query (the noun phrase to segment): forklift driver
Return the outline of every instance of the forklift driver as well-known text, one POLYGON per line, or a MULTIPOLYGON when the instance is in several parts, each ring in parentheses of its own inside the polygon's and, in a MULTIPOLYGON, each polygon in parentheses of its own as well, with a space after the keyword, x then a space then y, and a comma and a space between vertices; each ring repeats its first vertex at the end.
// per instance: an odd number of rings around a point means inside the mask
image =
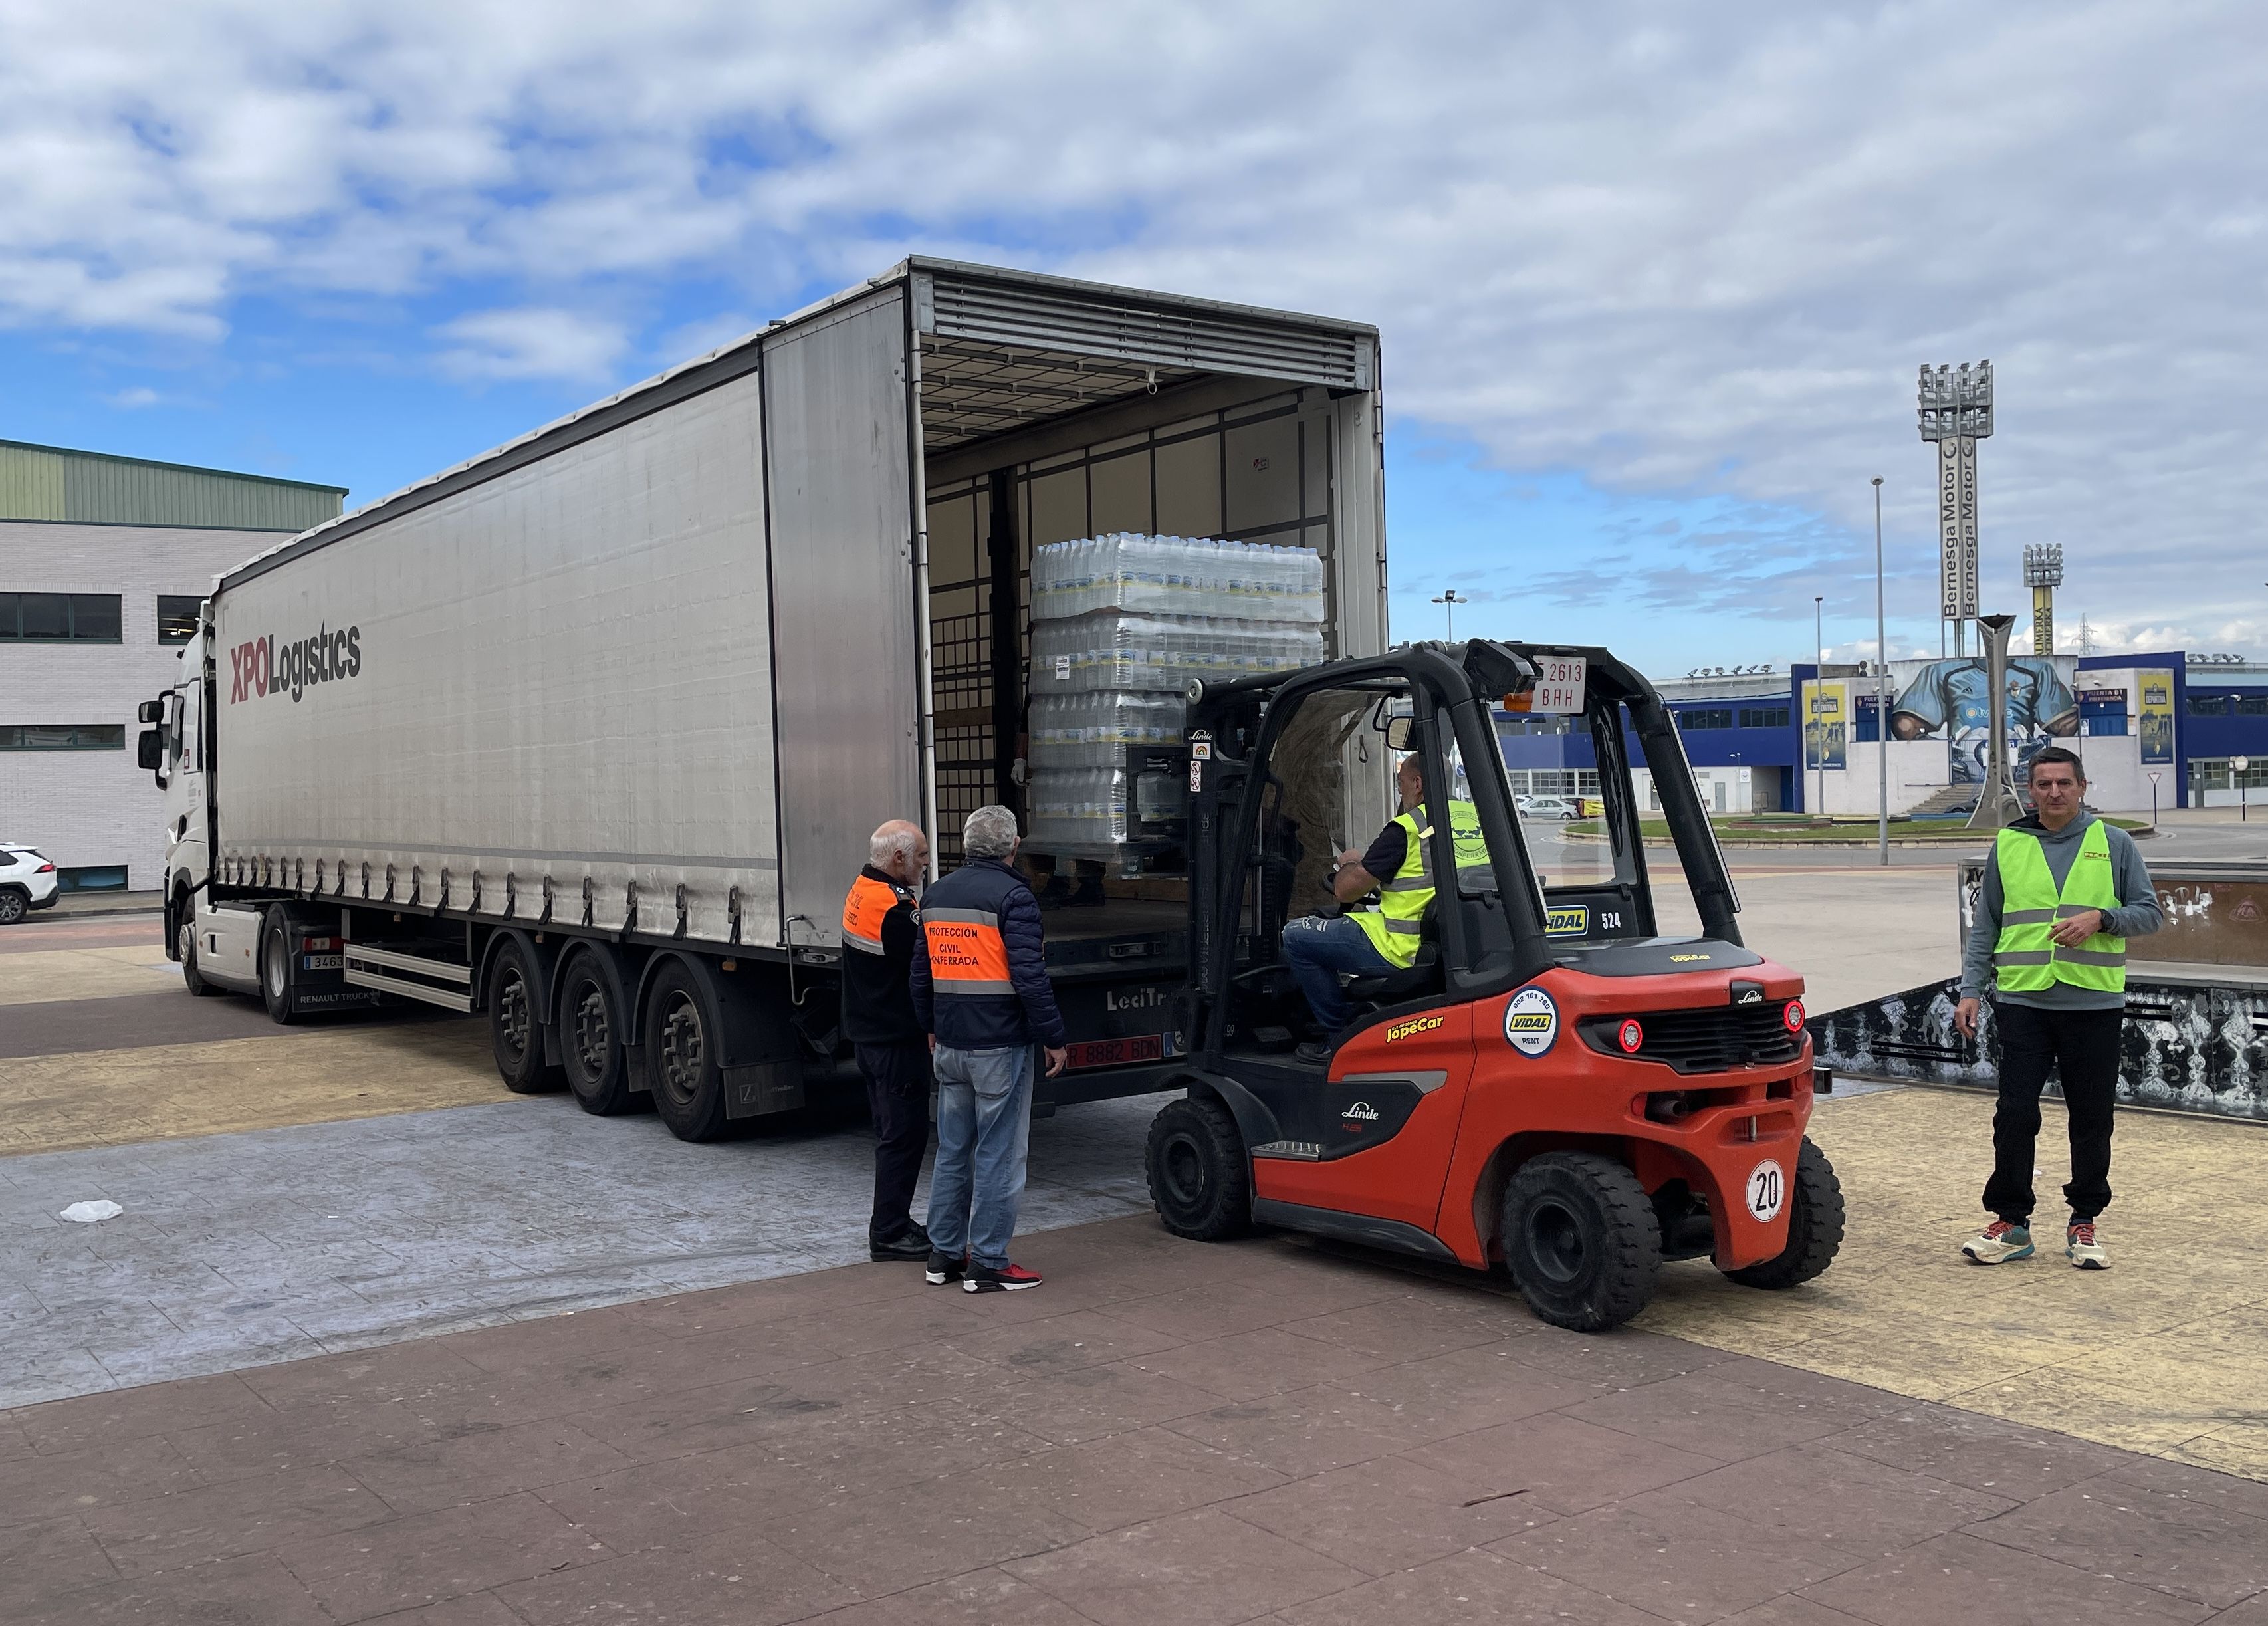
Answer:
MULTIPOLYGON (((1375 890, 1380 905, 1337 914, 1301 916, 1286 921, 1281 938, 1283 960, 1297 980, 1317 1021, 1327 1034, 1344 1027, 1354 1012, 1338 981, 1341 974, 1372 977, 1409 968, 1415 962, 1423 942, 1425 918, 1436 894, 1431 851, 1432 824, 1425 816, 1423 759, 1413 752, 1398 765, 1396 786, 1402 809, 1366 850, 1345 850, 1332 870, 1332 890, 1340 905, 1351 905, 1375 890)), ((1486 869, 1490 861, 1478 816, 1469 801, 1451 800, 1451 828, 1459 867, 1486 869)), ((1321 1038, 1299 1044, 1294 1055, 1304 1063, 1326 1063, 1331 1047, 1321 1038)))

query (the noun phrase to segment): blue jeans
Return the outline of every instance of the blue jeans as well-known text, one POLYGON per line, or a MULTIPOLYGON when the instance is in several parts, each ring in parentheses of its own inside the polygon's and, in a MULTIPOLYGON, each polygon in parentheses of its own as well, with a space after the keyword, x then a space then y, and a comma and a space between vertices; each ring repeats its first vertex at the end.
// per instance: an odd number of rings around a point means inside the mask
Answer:
POLYGON ((1353 1012, 1336 980, 1340 973, 1377 976, 1397 969, 1379 952, 1356 921, 1346 915, 1333 918, 1311 916, 1287 920, 1280 938, 1284 961, 1293 974, 1318 1021, 1333 1031, 1344 1026, 1353 1012))
POLYGON ((1035 1052, 1030 1046, 965 1051, 939 1045, 932 1056, 938 1086, 938 1140, 927 1210, 927 1227, 934 1252, 956 1259, 966 1250, 976 1262, 997 1269, 1005 1268, 1026 1179, 1035 1052))

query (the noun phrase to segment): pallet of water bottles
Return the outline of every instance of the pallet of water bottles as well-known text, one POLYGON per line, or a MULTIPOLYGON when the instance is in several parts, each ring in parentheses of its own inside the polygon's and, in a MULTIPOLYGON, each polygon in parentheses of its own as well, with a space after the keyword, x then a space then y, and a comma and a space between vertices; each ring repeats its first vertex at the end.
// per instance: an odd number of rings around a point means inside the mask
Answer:
POLYGON ((1319 625, 1324 617, 1323 573, 1321 557, 1311 548, 1120 533, 1043 546, 1035 553, 1031 570, 1032 614, 1035 621, 1060 620, 1108 611, 1218 620, 1319 625))

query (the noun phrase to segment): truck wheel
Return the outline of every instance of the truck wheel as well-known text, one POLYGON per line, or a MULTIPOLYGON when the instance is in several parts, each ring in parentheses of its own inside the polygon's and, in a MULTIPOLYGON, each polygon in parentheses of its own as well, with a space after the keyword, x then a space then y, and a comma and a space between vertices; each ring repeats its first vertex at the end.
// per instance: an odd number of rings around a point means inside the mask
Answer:
POLYGON ((698 1142, 717 1138, 725 1129, 725 1091, 717 1041, 693 976, 677 963, 662 969, 655 979, 646 1014, 646 1051, 655 1109, 671 1132, 682 1140, 698 1142))
POLYGON ((1762 1289, 1776 1291, 1794 1287, 1821 1275, 1837 1256, 1845 1231, 1845 1205, 1839 1181, 1825 1154, 1807 1136, 1800 1149, 1793 1186, 1787 1244, 1782 1254, 1759 1263, 1727 1272, 1731 1280, 1762 1289))
POLYGON ((1149 1191, 1164 1226, 1175 1235, 1204 1242, 1240 1236, 1249 1229, 1251 1211, 1250 1164, 1241 1137, 1231 1115, 1214 1100, 1193 1098, 1172 1101, 1159 1113, 1148 1132, 1145 1160, 1149 1191))
POLYGON ((1660 1225, 1643 1188, 1628 1167, 1594 1153, 1554 1152, 1537 1156, 1521 1166, 1506 1190, 1502 1210, 1501 1247, 1514 1281, 1538 1318, 1555 1325, 1583 1332, 1602 1331, 1627 1321, 1651 1300, 1660 1262, 1660 1225))
POLYGON ((563 980, 559 1015, 562 1051, 567 1084, 582 1109, 595 1115, 615 1115, 629 1110, 636 1099, 630 1086, 624 1026, 610 981, 589 952, 575 953, 563 980))
POLYGON ((20 924, 28 912, 28 894, 20 889, 13 887, 0 887, 0 926, 20 924))
POLYGON ((556 1090, 561 1083, 561 1069, 546 1063, 540 1004, 526 953, 518 942, 507 938, 498 948, 491 962, 485 989, 493 1056, 501 1078, 510 1091, 525 1095, 556 1090))
POLYGON ((271 911, 262 930, 260 959, 261 995, 269 1018, 278 1025, 292 1025, 301 1019, 292 968, 291 931, 281 909, 271 911))
POLYGON ((196 931, 193 916, 182 921, 177 931, 177 957, 182 966, 185 988, 192 997, 202 997, 218 995, 223 990, 202 978, 199 967, 196 931))

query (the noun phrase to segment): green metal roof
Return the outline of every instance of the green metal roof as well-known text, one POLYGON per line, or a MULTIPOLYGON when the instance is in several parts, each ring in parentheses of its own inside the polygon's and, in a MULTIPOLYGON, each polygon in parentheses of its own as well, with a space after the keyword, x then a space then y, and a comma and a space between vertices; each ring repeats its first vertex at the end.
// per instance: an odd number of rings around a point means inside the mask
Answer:
POLYGON ((0 520, 300 532, 341 514, 344 488, 0 439, 0 520))

